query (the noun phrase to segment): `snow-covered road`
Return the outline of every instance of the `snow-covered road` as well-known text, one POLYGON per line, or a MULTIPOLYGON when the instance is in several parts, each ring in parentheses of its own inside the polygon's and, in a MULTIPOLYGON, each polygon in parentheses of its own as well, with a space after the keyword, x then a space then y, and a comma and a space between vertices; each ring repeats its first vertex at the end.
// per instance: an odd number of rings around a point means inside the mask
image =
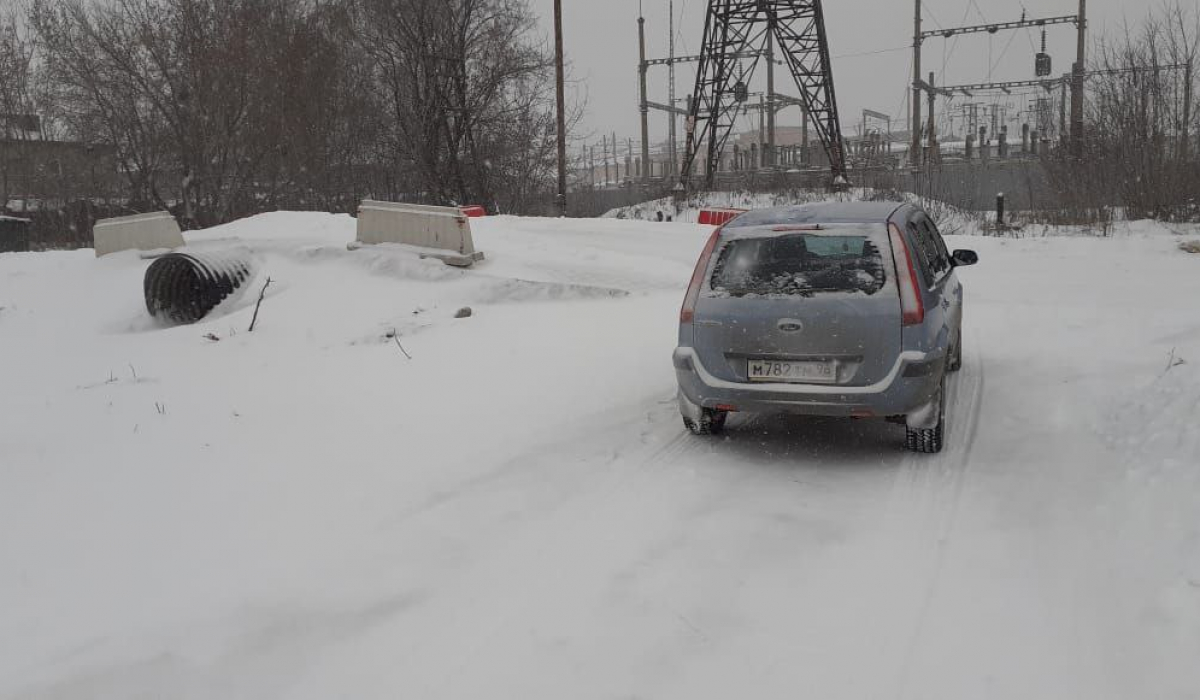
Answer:
POLYGON ((737 415, 722 439, 693 438, 679 424, 670 359, 682 287, 709 229, 693 225, 499 218, 479 221, 475 238, 490 259, 467 273, 386 250, 345 251, 354 223, 347 216, 270 214, 190 237, 199 246, 249 245, 274 279, 254 334, 247 333, 250 297, 197 326, 162 330, 143 318, 140 279, 146 263, 127 253, 96 260, 87 252, 0 255, 0 699, 539 698, 1103 699, 1200 697, 1200 358, 1200 257, 1179 252, 1171 233, 1140 223, 1110 239, 954 237, 951 245, 978 249, 982 263, 962 273, 967 290, 967 364, 952 382, 949 449, 936 457, 906 454, 899 425, 737 415), (413 360, 387 338, 394 330, 413 360))

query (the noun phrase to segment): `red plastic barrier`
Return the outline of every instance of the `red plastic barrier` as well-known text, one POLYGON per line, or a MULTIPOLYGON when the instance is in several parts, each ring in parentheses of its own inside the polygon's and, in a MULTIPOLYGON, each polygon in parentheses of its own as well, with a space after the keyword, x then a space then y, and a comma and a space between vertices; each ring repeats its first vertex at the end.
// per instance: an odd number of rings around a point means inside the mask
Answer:
POLYGON ((469 218, 474 218, 485 217, 488 215, 485 207, 478 205, 470 205, 461 207, 460 208, 463 214, 469 218))
POLYGON ((701 210, 698 215, 698 223, 704 225, 721 226, 747 210, 730 208, 707 208, 701 210))

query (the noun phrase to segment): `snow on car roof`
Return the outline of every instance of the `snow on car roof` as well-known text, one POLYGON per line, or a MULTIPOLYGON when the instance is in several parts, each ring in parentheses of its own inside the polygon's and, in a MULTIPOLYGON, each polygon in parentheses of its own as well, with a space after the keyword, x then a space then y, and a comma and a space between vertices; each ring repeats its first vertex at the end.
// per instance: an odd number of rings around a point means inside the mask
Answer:
POLYGON ((904 203, 895 202, 825 202, 797 205, 789 205, 750 211, 731 222, 730 227, 753 226, 776 222, 793 224, 812 223, 878 223, 887 221, 904 203))

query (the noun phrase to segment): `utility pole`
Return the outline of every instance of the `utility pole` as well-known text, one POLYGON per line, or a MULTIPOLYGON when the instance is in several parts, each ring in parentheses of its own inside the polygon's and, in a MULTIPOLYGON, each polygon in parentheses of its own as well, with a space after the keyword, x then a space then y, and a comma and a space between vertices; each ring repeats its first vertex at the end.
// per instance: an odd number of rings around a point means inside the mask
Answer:
POLYGON ((634 155, 632 139, 627 137, 627 147, 626 170, 626 179, 632 184, 635 175, 634 164, 634 155))
MULTIPOLYGON (((694 111, 695 97, 689 94, 686 99, 687 103, 687 112, 689 116, 685 122, 686 137, 685 150, 685 163, 691 163, 694 159, 696 143, 695 142, 695 126, 694 111)), ((685 175, 685 168, 680 168, 680 179, 675 188, 678 192, 679 185, 684 183, 688 179, 685 175)))
POLYGON ((554 0, 555 41, 557 132, 557 146, 558 190, 556 200, 559 216, 565 216, 567 211, 567 181, 565 115, 564 62, 562 18, 562 0, 554 0))
POLYGON ((644 188, 648 190, 650 182, 650 151, 648 117, 649 111, 647 89, 647 72, 645 34, 645 20, 643 16, 638 17, 640 61, 639 66, 640 103, 641 131, 641 174, 644 188))
POLYGON ((930 163, 934 161, 937 147, 936 124, 935 119, 935 95, 934 86, 935 76, 933 72, 929 72, 929 79, 928 102, 928 135, 927 139, 928 147, 927 159, 930 163))
POLYGON ((1079 7, 1077 23, 1077 57, 1072 76, 1071 117, 1071 134, 1072 154, 1077 158, 1082 157, 1084 140, 1084 95, 1086 64, 1086 43, 1087 35, 1086 0, 1079 0, 1079 7))
POLYGON ((603 185, 607 187, 610 181, 609 155, 608 142, 608 136, 603 134, 602 139, 603 165, 604 169, 604 178, 603 185))
POLYGON ((759 136, 758 140, 759 154, 759 169, 767 167, 767 155, 764 148, 767 142, 766 123, 766 100, 765 95, 760 93, 759 96, 760 100, 759 105, 759 136))
MULTIPOLYGON (((671 0, 669 4, 670 19, 669 24, 670 35, 669 40, 668 68, 669 78, 669 106, 674 108, 676 101, 675 57, 674 0, 671 0)), ((673 110, 669 114, 669 156, 672 176, 678 173, 677 142, 677 116, 673 110)))
POLYGON ((1067 125, 1068 84, 1071 80, 1065 79, 1062 82, 1059 110, 1059 141, 1065 147, 1070 139, 1067 125))
POLYGON ((767 69, 767 92, 766 105, 767 113, 766 117, 767 125, 766 154, 764 159, 764 166, 771 167, 775 166, 776 133, 775 67, 774 60, 774 40, 775 24, 773 16, 768 22, 766 51, 767 69))
POLYGON ((809 113, 806 107, 802 104, 801 108, 802 114, 801 138, 802 160, 803 165, 807 166, 810 162, 809 151, 809 113))
POLYGON ((922 41, 921 0, 915 0, 914 31, 913 60, 913 71, 912 114, 911 125, 910 166, 919 166, 921 162, 921 125, 922 121, 921 108, 921 57, 922 41))
POLYGON ((1183 137, 1181 147, 1181 162, 1187 162, 1190 156, 1191 138, 1191 132, 1193 76, 1193 60, 1189 59, 1185 69, 1184 95, 1183 116, 1183 137))

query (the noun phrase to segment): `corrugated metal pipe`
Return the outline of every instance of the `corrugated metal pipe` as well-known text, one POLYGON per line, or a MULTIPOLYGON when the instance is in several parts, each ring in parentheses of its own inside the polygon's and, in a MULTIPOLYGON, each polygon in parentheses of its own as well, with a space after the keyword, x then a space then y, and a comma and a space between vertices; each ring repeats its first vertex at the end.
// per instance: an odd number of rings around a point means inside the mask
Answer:
POLYGON ((147 309, 152 316, 182 324, 196 323, 252 279, 255 266, 250 254, 241 252, 173 252, 156 259, 147 269, 144 280, 144 290, 147 309))

